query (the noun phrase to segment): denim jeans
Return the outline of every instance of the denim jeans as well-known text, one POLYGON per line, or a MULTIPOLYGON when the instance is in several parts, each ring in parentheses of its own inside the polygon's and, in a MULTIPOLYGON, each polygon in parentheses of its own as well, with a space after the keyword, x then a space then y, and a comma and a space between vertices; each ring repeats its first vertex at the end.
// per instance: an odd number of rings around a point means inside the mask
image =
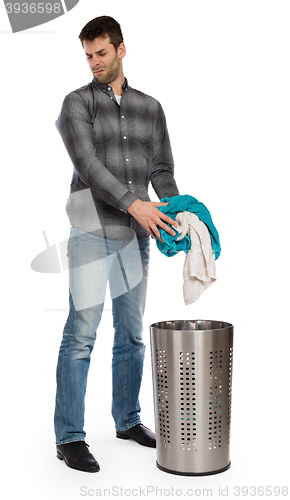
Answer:
POLYGON ((69 279, 70 288, 69 295, 70 311, 64 328, 57 366, 57 384, 55 414, 54 418, 56 439, 56 444, 62 444, 85 439, 84 423, 85 397, 90 358, 96 337, 96 332, 102 316, 107 282, 109 282, 112 304, 114 335, 112 370, 113 391, 112 396, 112 414, 117 430, 127 430, 140 422, 140 413, 139 394, 142 376, 145 347, 142 341, 142 320, 145 306, 148 272, 150 237, 137 238, 136 235, 116 240, 109 240, 73 227, 68 241, 69 279))

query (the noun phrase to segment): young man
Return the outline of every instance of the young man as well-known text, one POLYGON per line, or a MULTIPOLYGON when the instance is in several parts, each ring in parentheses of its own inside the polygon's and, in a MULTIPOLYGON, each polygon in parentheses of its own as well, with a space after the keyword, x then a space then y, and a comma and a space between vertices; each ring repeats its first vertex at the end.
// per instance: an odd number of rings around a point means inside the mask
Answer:
POLYGON ((142 319, 144 311, 149 259, 149 236, 160 238, 159 227, 175 235, 169 224, 176 227, 177 223, 157 209, 160 203, 149 201, 148 186, 150 181, 159 198, 179 195, 173 175, 173 159, 163 110, 156 100, 130 87, 124 76, 122 64, 126 51, 120 26, 112 17, 102 16, 91 21, 84 27, 79 36, 85 52, 89 67, 94 77, 92 83, 70 93, 65 99, 57 122, 57 126, 74 166, 70 196, 67 209, 72 228, 68 245, 69 271, 69 292, 70 311, 64 330, 58 358, 55 424, 57 456, 72 468, 89 472, 99 471, 99 465, 85 444, 84 419, 84 403, 90 358, 102 313, 107 282, 109 281, 112 303, 114 338, 112 369, 113 394, 112 399, 112 412, 118 438, 133 439, 143 446, 156 447, 155 435, 141 423, 139 397, 145 347, 142 341, 142 319))

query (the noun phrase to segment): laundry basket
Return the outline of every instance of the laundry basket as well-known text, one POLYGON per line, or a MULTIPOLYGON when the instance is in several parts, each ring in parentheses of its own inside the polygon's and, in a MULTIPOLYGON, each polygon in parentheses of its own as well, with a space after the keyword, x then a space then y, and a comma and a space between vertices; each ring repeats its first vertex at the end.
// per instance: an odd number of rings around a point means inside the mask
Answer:
POLYGON ((158 322, 150 326, 152 365, 154 396, 157 459, 157 467, 165 472, 184 475, 207 475, 223 472, 230 467, 229 447, 230 443, 231 401, 233 350, 233 325, 225 322, 206 320, 183 320, 158 322))

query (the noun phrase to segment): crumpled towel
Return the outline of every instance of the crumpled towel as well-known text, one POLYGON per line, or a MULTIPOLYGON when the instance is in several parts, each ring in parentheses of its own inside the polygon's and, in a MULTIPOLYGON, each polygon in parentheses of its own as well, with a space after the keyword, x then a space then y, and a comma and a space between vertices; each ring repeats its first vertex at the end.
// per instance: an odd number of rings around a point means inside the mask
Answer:
POLYGON ((189 305, 196 301, 207 288, 216 281, 216 267, 215 260, 212 248, 212 243, 207 226, 193 213, 186 211, 177 214, 176 219, 178 226, 179 235, 176 241, 182 241, 187 234, 191 242, 191 247, 186 256, 183 271, 183 295, 185 304, 189 305))
MULTIPOLYGON (((178 212, 188 211, 196 214, 200 220, 206 224, 211 238, 213 252, 216 260, 217 260, 221 252, 221 246, 218 231, 213 223, 211 215, 206 206, 195 198, 189 195, 180 195, 172 197, 160 199, 161 202, 168 202, 168 205, 160 206, 157 209, 171 217, 174 221, 178 212)), ((177 241, 178 234, 172 236, 161 228, 159 228, 164 244, 156 237, 156 243, 159 250, 165 255, 169 257, 176 255, 181 250, 187 253, 189 250, 191 245, 189 236, 187 235, 181 240, 177 241)))

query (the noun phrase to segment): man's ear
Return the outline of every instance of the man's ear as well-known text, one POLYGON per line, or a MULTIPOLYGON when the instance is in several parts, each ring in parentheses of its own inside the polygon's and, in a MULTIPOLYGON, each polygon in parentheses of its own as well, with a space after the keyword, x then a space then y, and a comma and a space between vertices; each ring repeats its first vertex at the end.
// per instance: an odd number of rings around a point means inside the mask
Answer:
POLYGON ((118 53, 119 59, 123 59, 125 57, 126 53, 126 48, 124 43, 123 42, 121 43, 120 44, 118 48, 118 53))

